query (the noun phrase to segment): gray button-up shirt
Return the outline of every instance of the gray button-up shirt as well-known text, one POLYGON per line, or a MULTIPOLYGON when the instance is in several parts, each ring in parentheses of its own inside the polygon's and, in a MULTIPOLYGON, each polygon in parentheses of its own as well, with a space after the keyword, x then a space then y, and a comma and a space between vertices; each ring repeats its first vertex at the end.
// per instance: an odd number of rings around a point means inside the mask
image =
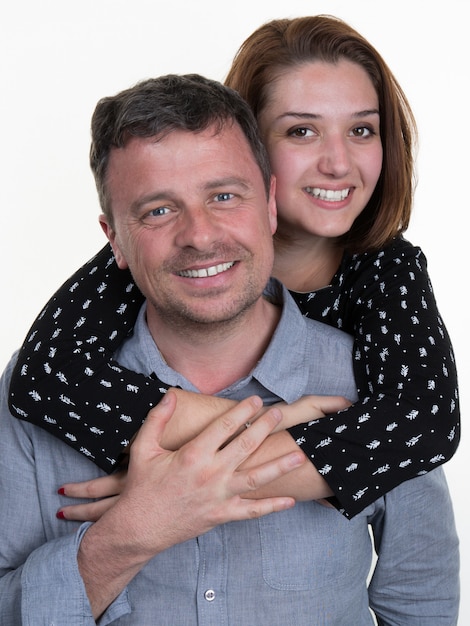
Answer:
MULTIPOLYGON (((229 523, 159 554, 147 564, 102 616, 98 624, 160 626, 365 626, 373 623, 369 607, 374 609, 386 625, 447 626, 457 623, 458 587, 458 546, 450 500, 443 472, 439 469, 403 484, 350 521, 333 509, 314 502, 298 503, 293 509, 254 520, 229 523), (367 583, 372 557, 370 523, 379 557, 369 589, 367 583)), ((29 625, 84 626, 95 624, 75 559, 79 543, 88 526, 57 520, 54 513, 63 503, 56 489, 65 482, 89 479, 103 474, 93 463, 44 431, 10 416, 6 400, 11 363, 2 380, 0 421, 0 623, 6 626, 29 625)), ((268 403, 281 399, 290 402, 305 394, 340 394, 355 400, 350 338, 339 331, 303 317, 286 291, 282 290, 283 313, 268 350, 251 374, 218 395, 239 399, 257 392, 268 403)), ((123 365, 148 374, 155 372, 166 384, 194 389, 186 379, 166 366, 147 329, 143 310, 134 333, 116 356, 123 365)), ((271 284, 272 291, 280 292, 275 282, 271 284)), ((328 473, 327 465, 319 470, 328 473)))

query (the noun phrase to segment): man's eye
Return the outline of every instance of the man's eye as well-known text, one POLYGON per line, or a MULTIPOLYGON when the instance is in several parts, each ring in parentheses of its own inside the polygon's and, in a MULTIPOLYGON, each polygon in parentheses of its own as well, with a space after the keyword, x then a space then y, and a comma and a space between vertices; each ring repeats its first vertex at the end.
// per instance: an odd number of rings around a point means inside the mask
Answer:
POLYGON ((158 207, 149 211, 147 215, 151 217, 156 217, 165 215, 169 213, 170 209, 167 207, 158 207))
POLYGON ((215 201, 220 202, 225 202, 230 200, 234 198, 234 194, 226 192, 222 192, 215 195, 215 201))

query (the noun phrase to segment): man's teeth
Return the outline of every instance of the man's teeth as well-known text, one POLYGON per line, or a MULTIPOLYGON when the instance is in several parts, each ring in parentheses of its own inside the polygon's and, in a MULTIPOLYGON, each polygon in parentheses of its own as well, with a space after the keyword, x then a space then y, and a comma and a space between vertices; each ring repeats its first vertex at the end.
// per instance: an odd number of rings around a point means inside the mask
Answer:
POLYGON ((348 196, 349 192, 349 188, 344 189, 340 190, 323 189, 315 187, 316 188, 307 187, 306 190, 309 194, 315 197, 320 199, 334 202, 344 200, 348 196))
POLYGON ((220 273, 224 272, 231 268, 234 264, 234 262, 230 262, 228 263, 224 263, 202 269, 183 270, 177 273, 182 277, 195 278, 203 278, 216 275, 220 273))

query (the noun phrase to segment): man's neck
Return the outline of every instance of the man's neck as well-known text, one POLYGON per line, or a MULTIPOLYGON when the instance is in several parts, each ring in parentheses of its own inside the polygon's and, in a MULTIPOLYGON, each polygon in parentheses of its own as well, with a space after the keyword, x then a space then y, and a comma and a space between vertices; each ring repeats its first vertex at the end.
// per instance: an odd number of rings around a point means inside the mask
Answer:
POLYGON ((279 321, 282 309, 262 298, 253 307, 231 323, 211 324, 189 324, 184 328, 175 328, 166 320, 148 314, 148 323, 150 331, 159 350, 168 365, 187 379, 202 393, 211 394, 219 392, 250 373, 267 349, 279 321))

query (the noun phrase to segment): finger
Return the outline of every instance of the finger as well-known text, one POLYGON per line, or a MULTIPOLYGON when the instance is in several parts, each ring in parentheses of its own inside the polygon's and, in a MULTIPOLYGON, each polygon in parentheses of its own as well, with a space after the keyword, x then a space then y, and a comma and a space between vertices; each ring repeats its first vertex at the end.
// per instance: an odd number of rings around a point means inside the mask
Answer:
POLYGON ((282 477, 301 466, 307 460, 305 455, 301 450, 292 452, 275 459, 257 466, 235 472, 232 479, 230 487, 233 491, 233 493, 244 494, 249 497, 249 492, 253 492, 258 490, 267 484, 282 477))
POLYGON ((269 498, 264 498, 256 500, 250 499, 245 499, 241 498, 237 506, 232 509, 231 520, 235 521, 239 521, 258 518, 272 513, 289 509, 295 506, 296 503, 294 498, 288 497, 273 497, 269 498))
POLYGON ((87 481, 76 483, 66 483, 59 489, 59 493, 68 497, 81 498, 89 498, 93 499, 106 497, 118 494, 122 491, 123 486, 127 474, 127 470, 121 470, 112 474, 87 481))
POLYGON ((163 435, 165 427, 175 411, 176 405, 176 395, 172 391, 167 391, 160 402, 150 410, 133 443, 130 452, 130 457, 137 454, 154 454, 156 451, 161 452, 162 449, 159 444, 163 435))
POLYGON ((61 508, 57 513, 57 517, 60 519, 70 520, 83 522, 90 521, 95 522, 116 502, 119 496, 113 496, 96 502, 76 505, 69 505, 61 508))
POLYGON ((275 429, 282 419, 282 412, 276 407, 272 407, 265 413, 257 418, 255 422, 246 428, 219 452, 221 460, 228 467, 235 469, 255 451, 275 429))
POLYGON ((235 406, 224 413, 205 428, 197 437, 193 439, 193 444, 207 450, 212 448, 215 454, 226 442, 239 432, 244 425, 254 418, 262 406, 262 400, 257 396, 252 396, 239 402, 235 406))
POLYGON ((344 397, 339 396, 337 397, 326 397, 322 400, 321 407, 325 413, 332 413, 340 411, 345 409, 352 405, 351 401, 344 397))
POLYGON ((325 414, 338 412, 350 406, 351 402, 346 398, 342 396, 319 396, 313 395, 302 398, 298 401, 300 405, 304 401, 316 411, 318 409, 325 414))
POLYGON ((327 396, 309 395, 301 398, 286 406, 281 407, 284 418, 280 428, 287 428, 294 425, 308 422, 319 419, 328 414, 336 413, 349 407, 351 403, 349 400, 341 396, 327 396))

